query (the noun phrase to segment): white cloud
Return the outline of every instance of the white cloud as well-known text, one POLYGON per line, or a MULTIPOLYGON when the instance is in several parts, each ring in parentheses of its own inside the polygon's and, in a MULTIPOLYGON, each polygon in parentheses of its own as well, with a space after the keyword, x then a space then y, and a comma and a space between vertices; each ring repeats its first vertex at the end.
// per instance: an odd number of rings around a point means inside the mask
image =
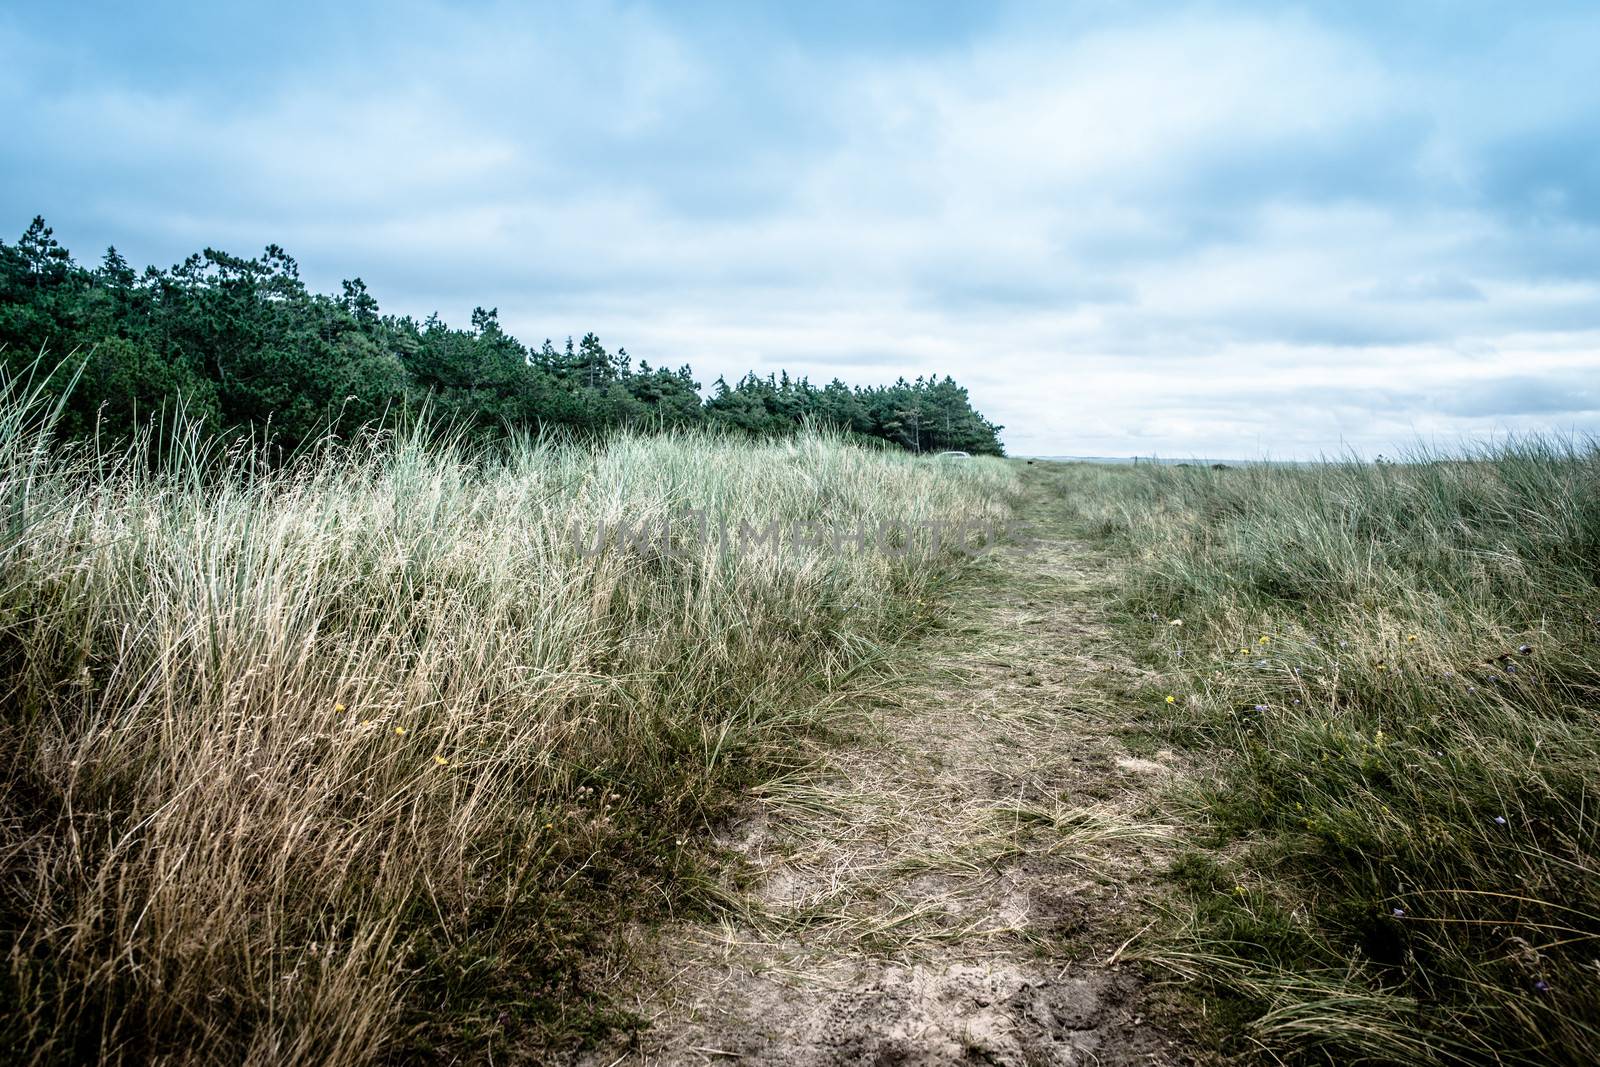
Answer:
MULTIPOLYGON (((361 273, 388 308, 464 321, 472 304, 499 305, 506 326, 528 339, 589 328, 654 364, 692 363, 702 380, 773 368, 864 383, 934 371, 956 375, 1021 453, 1302 454, 1340 447, 1392 448, 1397 437, 1496 430, 1491 386, 1466 410, 1451 393, 1516 374, 1561 379, 1597 367, 1600 236, 1562 177, 1531 217, 1520 199, 1544 177, 1507 176, 1501 142, 1595 120, 1597 92, 1571 89, 1595 24, 1563 25, 1560 47, 1542 54, 1536 29, 1476 43, 1478 63, 1403 47, 1308 15, 1183 14, 1094 29, 1017 25, 961 44, 876 54, 799 45, 748 53, 727 26, 713 32, 640 7, 600 7, 560 16, 430 11, 365 38, 351 63, 326 55, 288 64, 248 98, 219 98, 198 84, 53 86, 0 78, 0 102, 28 109, 27 143, 45 146, 36 176, 8 159, 7 193, 40 197, 69 244, 102 242, 107 228, 132 256, 216 244, 241 252, 274 240, 297 254, 314 284, 361 273), (81 232, 60 222, 81 209, 81 232)), ((1531 390, 1521 387, 1505 423, 1535 425, 1531 390)))

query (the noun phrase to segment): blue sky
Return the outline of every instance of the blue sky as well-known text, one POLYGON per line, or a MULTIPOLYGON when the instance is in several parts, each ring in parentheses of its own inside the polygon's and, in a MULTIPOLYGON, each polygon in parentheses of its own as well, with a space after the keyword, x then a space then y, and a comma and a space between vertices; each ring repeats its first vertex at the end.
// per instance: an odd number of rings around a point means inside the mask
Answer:
POLYGON ((206 245, 252 254, 271 241, 289 248, 315 288, 360 274, 386 308, 465 323, 473 305, 497 306, 507 327, 529 341, 592 330, 654 364, 692 363, 702 380, 778 369, 865 384, 931 372, 955 374, 1018 454, 1303 456, 1350 447, 1369 453, 1533 429, 1600 431, 1600 4, 1355 4, 368 4, 48 4, 23 1, 0 10, 0 234, 12 241, 38 212, 82 261, 114 243, 132 262, 169 264, 206 245))

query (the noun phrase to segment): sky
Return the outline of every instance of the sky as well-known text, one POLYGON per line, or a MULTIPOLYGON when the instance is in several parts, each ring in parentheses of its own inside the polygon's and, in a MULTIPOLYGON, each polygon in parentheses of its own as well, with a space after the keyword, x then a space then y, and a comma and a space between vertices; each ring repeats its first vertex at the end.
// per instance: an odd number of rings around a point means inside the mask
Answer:
POLYGON ((208 245, 248 256, 275 242, 292 252, 313 289, 360 275, 386 310, 466 324, 473 306, 497 307, 504 326, 528 343, 590 331, 656 366, 690 363, 703 383, 753 370, 874 384, 925 374, 954 375, 1018 455, 1296 457, 1457 445, 1522 432, 1600 433, 1600 4, 1390 2, 1377 4, 831 3, 298 4, 10 3, 0 10, 0 239, 14 241, 38 213, 82 262, 113 244, 133 263, 169 265, 208 245))

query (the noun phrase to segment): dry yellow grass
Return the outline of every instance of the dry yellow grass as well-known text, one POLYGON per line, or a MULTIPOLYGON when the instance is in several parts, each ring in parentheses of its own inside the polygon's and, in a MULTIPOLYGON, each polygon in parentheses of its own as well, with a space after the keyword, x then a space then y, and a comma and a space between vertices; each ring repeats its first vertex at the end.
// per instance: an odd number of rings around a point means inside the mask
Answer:
POLYGON ((696 867, 692 831, 730 786, 782 768, 825 693, 913 621, 917 604, 955 559, 772 545, 731 552, 696 545, 689 507, 752 524, 809 520, 848 530, 890 519, 1002 520, 1014 476, 999 462, 943 467, 814 435, 760 446, 698 437, 621 438, 596 449, 525 441, 501 455, 375 436, 263 473, 247 452, 212 454, 189 440, 100 456, 50 444, 28 399, 13 397, 0 412, 0 643, 8 708, 0 734, 0 925, 4 932, 4 1043, 21 1059, 366 1063, 409 1051, 478 1052, 495 1042, 551 1040, 596 1022, 593 979, 605 969, 618 920, 673 901, 696 867), (615 541, 590 555, 576 536, 616 521, 674 523, 690 550, 671 554, 615 541))

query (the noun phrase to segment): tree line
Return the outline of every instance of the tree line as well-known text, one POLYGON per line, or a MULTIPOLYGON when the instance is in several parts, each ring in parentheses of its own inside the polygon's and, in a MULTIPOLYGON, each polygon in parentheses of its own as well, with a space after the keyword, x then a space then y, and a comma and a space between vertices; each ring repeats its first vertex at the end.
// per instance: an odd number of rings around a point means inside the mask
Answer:
POLYGON ((518 430, 595 434, 622 427, 644 430, 707 426, 758 436, 786 433, 808 421, 913 450, 1003 454, 996 427, 973 409, 966 390, 949 377, 928 376, 878 387, 851 387, 836 379, 821 387, 786 374, 744 377, 732 385, 720 377, 704 398, 688 364, 674 370, 633 361, 624 348, 609 352, 592 332, 559 348, 548 339, 533 349, 503 330, 495 309, 474 309, 468 329, 450 327, 435 314, 423 320, 383 313, 360 278, 343 282, 337 295, 309 292, 292 257, 276 244, 248 260, 209 248, 170 268, 136 270, 112 247, 96 268, 79 265, 38 216, 15 245, 0 241, 0 362, 13 377, 30 373, 41 353, 76 354, 55 367, 45 387, 64 394, 63 428, 74 435, 121 435, 180 410, 215 432, 245 427, 286 447, 426 408, 468 432, 490 435, 518 430))

